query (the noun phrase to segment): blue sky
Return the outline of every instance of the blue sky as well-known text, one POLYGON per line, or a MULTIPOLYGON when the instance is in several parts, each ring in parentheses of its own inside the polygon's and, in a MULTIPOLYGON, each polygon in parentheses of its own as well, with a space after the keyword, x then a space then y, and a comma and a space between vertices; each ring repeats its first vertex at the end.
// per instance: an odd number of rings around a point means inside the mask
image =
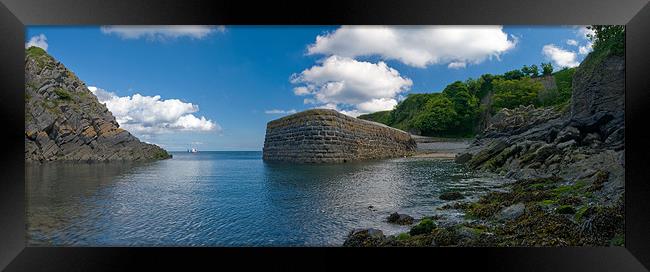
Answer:
POLYGON ((497 74, 527 65, 551 61, 556 68, 576 65, 585 57, 590 45, 583 28, 572 26, 533 27, 523 26, 483 29, 437 32, 416 28, 358 29, 354 27, 325 26, 321 27, 274 26, 191 26, 176 28, 162 27, 131 28, 91 26, 85 27, 34 27, 27 28, 26 45, 41 46, 70 69, 94 91, 116 116, 121 125, 143 140, 173 151, 195 147, 201 150, 262 150, 266 123, 289 113, 317 107, 333 108, 352 115, 389 108, 409 93, 439 92, 449 83, 488 73, 497 74))

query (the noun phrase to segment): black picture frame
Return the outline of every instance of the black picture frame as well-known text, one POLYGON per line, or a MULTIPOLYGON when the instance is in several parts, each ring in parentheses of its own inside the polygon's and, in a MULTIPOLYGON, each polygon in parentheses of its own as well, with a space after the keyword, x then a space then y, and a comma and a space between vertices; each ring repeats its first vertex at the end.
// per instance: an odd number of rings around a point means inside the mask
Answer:
POLYGON ((619 1, 559 0, 534 1, 508 0, 479 1, 461 0, 428 1, 422 0, 398 1, 381 0, 367 1, 252 1, 248 0, 224 1, 134 0, 130 1, 72 0, 49 1, 41 0, 0 0, 0 103, 3 145, 0 188, 0 267, 10 271, 53 270, 71 271, 124 270, 155 267, 174 268, 208 264, 207 268, 221 268, 224 263, 236 264, 240 268, 254 265, 266 269, 316 269, 358 266, 363 268, 392 266, 400 268, 416 265, 437 269, 450 265, 456 268, 475 268, 483 270, 552 271, 564 270, 581 271, 645 271, 650 265, 650 201, 645 201, 650 195, 650 144, 645 133, 650 113, 650 63, 649 52, 650 7, 647 0, 619 1), (450 24, 561 25, 616 24, 626 25, 626 92, 625 102, 626 146, 625 247, 599 248, 379 248, 361 249, 339 248, 185 248, 177 247, 148 248, 86 247, 26 247, 25 230, 24 136, 19 134, 24 128, 24 59, 25 25, 90 25, 113 24, 158 25, 167 24, 253 25, 260 24, 282 25, 287 24, 327 25, 334 24, 450 24), (339 264, 341 260, 350 261, 349 265, 339 264))

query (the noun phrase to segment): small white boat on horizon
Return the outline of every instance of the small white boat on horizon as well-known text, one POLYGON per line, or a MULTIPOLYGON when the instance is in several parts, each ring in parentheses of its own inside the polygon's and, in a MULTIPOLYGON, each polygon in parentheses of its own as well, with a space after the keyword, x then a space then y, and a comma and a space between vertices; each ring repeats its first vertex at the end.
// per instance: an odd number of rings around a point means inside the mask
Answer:
POLYGON ((188 152, 193 153, 197 153, 198 151, 198 150, 194 148, 190 148, 192 149, 188 150, 188 152))

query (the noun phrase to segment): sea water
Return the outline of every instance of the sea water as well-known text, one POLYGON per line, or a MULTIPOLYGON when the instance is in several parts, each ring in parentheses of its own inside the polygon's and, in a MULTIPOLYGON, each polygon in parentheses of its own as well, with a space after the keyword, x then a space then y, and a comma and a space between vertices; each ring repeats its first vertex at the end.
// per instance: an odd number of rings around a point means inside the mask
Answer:
POLYGON ((340 246, 353 228, 379 228, 387 235, 407 231, 409 227, 386 223, 386 217, 393 212, 405 213, 417 218, 443 213, 447 217, 459 216, 458 211, 438 209, 448 203, 437 198, 442 192, 460 191, 467 196, 477 195, 492 189, 499 181, 471 171, 453 161, 428 158, 402 158, 340 164, 308 165, 269 163, 263 161, 261 152, 174 152, 172 159, 146 163, 98 163, 86 164, 58 163, 30 164, 26 165, 27 217, 27 235, 29 245, 124 246, 340 246))

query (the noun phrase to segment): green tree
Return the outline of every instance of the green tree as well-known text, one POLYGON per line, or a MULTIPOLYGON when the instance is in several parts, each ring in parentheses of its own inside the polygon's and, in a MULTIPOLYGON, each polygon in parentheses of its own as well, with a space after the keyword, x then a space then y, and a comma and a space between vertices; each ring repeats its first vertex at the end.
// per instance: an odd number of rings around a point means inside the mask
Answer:
POLYGON ((422 111, 426 102, 435 94, 409 94, 407 98, 400 102, 390 114, 389 120, 390 126, 401 129, 408 130, 410 121, 420 112, 422 111))
POLYGON ((524 73, 520 70, 513 70, 505 73, 504 72, 503 78, 507 79, 508 80, 515 80, 524 77, 524 73))
POLYGON ((553 72, 553 67, 551 63, 550 62, 548 63, 541 63, 542 70, 543 70, 542 74, 545 76, 548 76, 552 74, 553 72))
POLYGON ((484 79, 480 78, 477 79, 469 78, 465 81, 465 85, 466 85, 468 90, 471 94, 476 96, 477 95, 480 93, 482 84, 483 84, 483 80, 484 79))
POLYGON ((623 55, 625 48, 625 26, 621 25, 593 25, 586 28, 593 30, 595 34, 588 34, 589 39, 593 42, 594 51, 599 50, 604 50, 609 49, 613 54, 618 55, 623 55))
POLYGON ((472 130, 479 111, 479 99, 471 93, 467 85, 460 81, 456 81, 445 88, 442 93, 448 97, 453 103, 453 108, 457 115, 456 121, 453 130, 456 133, 468 133, 472 130))
POLYGON ((493 91, 492 81, 497 78, 497 77, 491 74, 483 74, 480 79, 482 80, 480 90, 477 95, 477 97, 481 98, 493 91))
POLYGON ((539 105, 538 98, 538 93, 544 88, 541 82, 527 78, 523 78, 519 80, 514 80, 500 79, 493 82, 494 89, 493 106, 495 110, 502 108, 514 108, 521 105, 539 105))
POLYGON ((537 65, 534 65, 530 66, 524 65, 522 69, 521 70, 523 74, 529 77, 537 77, 539 74, 539 69, 537 65))
POLYGON ((444 136, 448 134, 450 129, 452 129, 457 119, 457 114, 454 109, 454 105, 453 101, 443 94, 437 93, 427 101, 423 111, 418 114, 411 122, 411 126, 421 131, 425 135, 429 135, 444 136))

